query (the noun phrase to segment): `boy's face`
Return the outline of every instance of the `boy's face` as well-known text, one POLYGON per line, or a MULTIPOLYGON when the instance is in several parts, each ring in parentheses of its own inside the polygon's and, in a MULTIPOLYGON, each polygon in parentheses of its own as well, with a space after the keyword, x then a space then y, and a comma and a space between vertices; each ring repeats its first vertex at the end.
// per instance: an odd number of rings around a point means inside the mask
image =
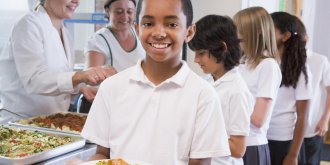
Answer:
POLYGON ((189 27, 189 30, 186 26, 186 17, 183 13, 180 0, 144 0, 142 5, 141 12, 139 16, 139 23, 136 28, 137 33, 141 41, 142 45, 146 51, 148 56, 155 61, 160 62, 171 60, 179 60, 182 48, 183 43, 189 41, 193 36, 194 32, 194 28, 189 27))
POLYGON ((204 73, 209 74, 216 73, 219 69, 220 63, 217 63, 217 61, 215 57, 211 55, 209 51, 208 50, 202 49, 203 50, 198 50, 194 51, 195 53, 195 57, 194 62, 198 64, 200 66, 204 73))

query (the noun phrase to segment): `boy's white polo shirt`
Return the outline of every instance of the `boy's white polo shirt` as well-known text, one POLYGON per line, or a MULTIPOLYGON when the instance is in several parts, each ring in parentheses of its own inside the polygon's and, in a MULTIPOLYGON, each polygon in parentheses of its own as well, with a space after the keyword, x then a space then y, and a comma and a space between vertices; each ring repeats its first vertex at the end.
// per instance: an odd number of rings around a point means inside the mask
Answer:
POLYGON ((184 61, 180 70, 173 76, 157 86, 150 82, 145 75, 141 67, 141 60, 137 65, 127 69, 107 79, 102 83, 92 106, 82 133, 85 138, 102 146, 110 148, 110 157, 115 158, 120 157, 125 159, 138 160, 160 165, 177 164, 175 165, 188 164, 189 158, 204 158, 230 155, 229 147, 219 100, 212 86, 191 71, 184 61))
POLYGON ((226 128, 228 135, 237 135, 248 136, 250 129, 250 118, 253 108, 254 99, 247 86, 236 67, 228 72, 216 81, 213 81, 213 85, 216 90, 221 102, 222 111, 224 115, 225 120, 226 128))
POLYGON ((254 102, 258 98, 272 98, 272 103, 269 109, 268 116, 266 116, 266 120, 261 128, 256 127, 251 122, 250 133, 247 139, 247 146, 254 146, 268 144, 267 136, 267 132, 269 125, 271 114, 273 110, 276 99, 277 93, 281 83, 282 77, 280 68, 277 62, 272 58, 266 58, 259 63, 255 69, 251 69, 245 64, 239 65, 239 70, 249 89, 251 93, 254 97, 254 102))
MULTIPOLYGON (((237 68, 233 68, 226 73, 224 75, 214 82, 212 75, 209 80, 213 85, 216 90, 221 102, 222 111, 224 116, 225 121, 226 129, 228 136, 232 135, 241 136, 248 136, 250 129, 250 117, 253 110, 254 103, 254 99, 247 86, 240 74, 237 68)), ((244 164, 242 159, 231 157, 231 161, 230 159, 221 157, 223 158, 212 158, 212 164, 223 164, 224 158, 226 162, 230 161, 232 165, 242 165, 244 164)))
POLYGON ((307 63, 310 69, 312 76, 313 76, 312 83, 313 94, 309 104, 309 116, 307 125, 305 135, 306 138, 312 137, 316 135, 315 129, 323 114, 325 110, 326 98, 326 91, 325 87, 330 86, 330 65, 328 59, 324 56, 308 50, 307 53, 307 63))
POLYGON ((296 111, 297 111, 296 106, 296 101, 301 100, 309 100, 312 95, 312 87, 311 89, 312 76, 310 72, 308 66, 306 69, 308 77, 308 82, 306 85, 305 77, 303 73, 300 74, 297 84, 296 89, 291 86, 289 87, 281 86, 278 93, 277 98, 270 122, 270 126, 268 130, 267 137, 269 140, 284 141, 288 141, 293 139, 293 135, 297 118, 296 111))

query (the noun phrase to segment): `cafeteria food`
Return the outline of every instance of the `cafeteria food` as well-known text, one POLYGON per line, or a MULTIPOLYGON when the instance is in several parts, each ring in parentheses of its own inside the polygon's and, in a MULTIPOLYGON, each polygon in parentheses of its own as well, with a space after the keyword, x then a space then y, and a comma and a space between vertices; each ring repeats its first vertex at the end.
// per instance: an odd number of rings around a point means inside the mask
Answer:
POLYGON ((96 165, 130 165, 122 159, 119 158, 119 159, 102 160, 97 162, 96 165))
POLYGON ((15 158, 28 156, 48 150, 70 143, 74 141, 73 139, 67 136, 58 136, 38 131, 32 131, 24 130, 16 128, 11 128, 3 126, 0 126, 0 156, 4 157, 15 158))
POLYGON ((19 120, 18 123, 26 125, 41 127, 54 129, 62 131, 67 131, 75 133, 80 133, 85 123, 87 117, 86 115, 82 115, 71 113, 57 113, 52 115, 46 116, 41 116, 27 119, 19 120))

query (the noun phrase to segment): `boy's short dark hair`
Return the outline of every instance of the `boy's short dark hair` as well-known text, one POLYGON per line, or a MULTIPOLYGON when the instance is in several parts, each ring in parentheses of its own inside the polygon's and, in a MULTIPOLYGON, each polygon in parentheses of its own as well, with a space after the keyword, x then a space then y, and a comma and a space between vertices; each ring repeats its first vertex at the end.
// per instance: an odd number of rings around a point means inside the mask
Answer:
POLYGON ((215 15, 207 15, 196 22, 196 32, 192 40, 188 44, 190 49, 195 51, 204 49, 209 51, 210 55, 216 58, 218 63, 223 62, 224 66, 227 71, 233 68, 238 65, 240 60, 241 56, 239 41, 237 34, 237 29, 231 18, 225 16, 215 15), (227 51, 224 46, 224 42, 227 46, 227 51))
MULTIPOLYGON (((181 0, 182 8, 183 12, 186 17, 187 22, 186 26, 188 27, 192 24, 193 16, 193 9, 192 4, 190 0, 181 0)), ((139 23, 140 19, 139 21, 139 16, 141 11, 143 0, 139 0, 137 6, 136 18, 136 22, 139 23)))

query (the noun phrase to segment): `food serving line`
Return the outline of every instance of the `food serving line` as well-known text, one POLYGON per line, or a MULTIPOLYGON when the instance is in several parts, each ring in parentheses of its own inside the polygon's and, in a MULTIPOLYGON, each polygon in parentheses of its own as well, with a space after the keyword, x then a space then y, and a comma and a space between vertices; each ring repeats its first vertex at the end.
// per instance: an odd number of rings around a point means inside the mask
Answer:
POLYGON ((0 125, 0 164, 27 164, 50 165, 64 165, 66 161, 75 157, 85 160, 96 153, 96 145, 87 141, 80 136, 80 132, 84 124, 87 117, 87 114, 71 113, 57 113, 51 115, 34 117, 10 122, 6 125, 0 125))

